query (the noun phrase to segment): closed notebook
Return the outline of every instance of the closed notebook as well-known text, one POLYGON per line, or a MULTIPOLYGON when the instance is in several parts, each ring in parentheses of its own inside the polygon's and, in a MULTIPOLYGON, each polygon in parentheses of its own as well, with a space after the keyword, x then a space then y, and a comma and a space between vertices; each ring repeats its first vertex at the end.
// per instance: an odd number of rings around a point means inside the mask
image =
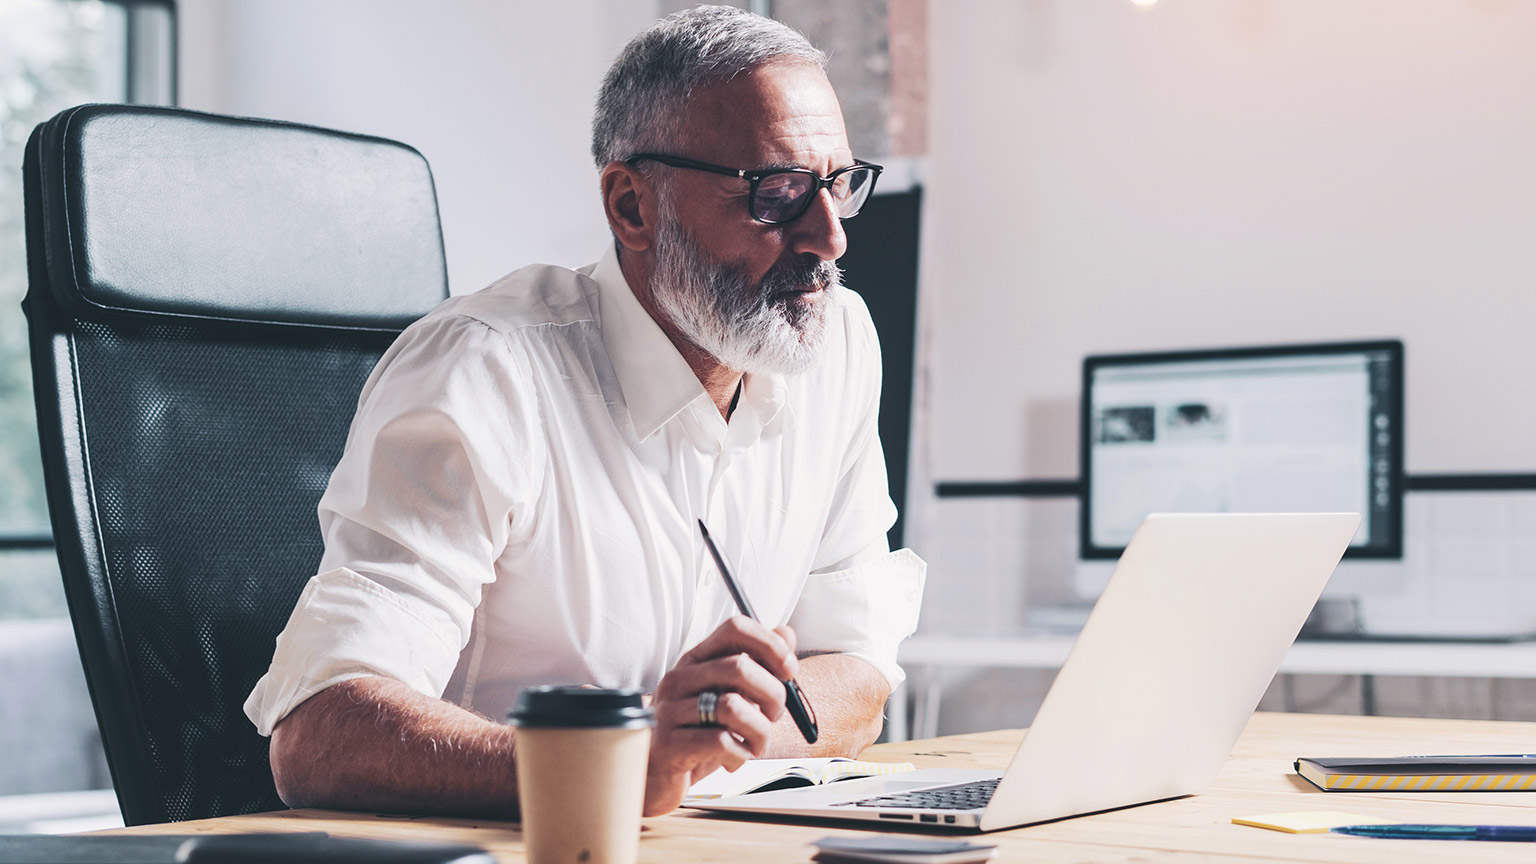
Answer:
POLYGON ((824 784, 841 780, 911 771, 915 766, 911 763, 890 763, 858 761, 840 757, 833 758, 767 759, 751 760, 734 772, 719 769, 691 786, 686 797, 693 800, 730 797, 751 793, 824 784))
POLYGON ((1297 773, 1323 790, 1360 792, 1373 791, 1529 791, 1536 787, 1536 757, 1513 755, 1509 756, 1421 756, 1378 758, 1298 758, 1295 763, 1297 773))

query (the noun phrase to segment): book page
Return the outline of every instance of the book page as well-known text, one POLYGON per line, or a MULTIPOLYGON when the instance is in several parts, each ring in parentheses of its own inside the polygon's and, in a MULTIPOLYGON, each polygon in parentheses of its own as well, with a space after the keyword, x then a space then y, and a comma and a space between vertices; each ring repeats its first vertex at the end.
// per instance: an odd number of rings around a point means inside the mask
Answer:
POLYGON ((798 785, 814 785, 820 782, 821 772, 832 763, 852 761, 841 757, 827 758, 781 759, 764 759, 750 760, 733 773, 721 768, 690 786, 686 798, 717 798, 745 794, 787 778, 796 778, 801 781, 798 785))
POLYGON ((833 759, 818 772, 818 780, 822 783, 829 783, 842 780, 885 775, 915 770, 915 765, 909 762, 897 763, 870 762, 843 759, 833 759))
POLYGON ((824 758, 750 760, 735 772, 728 772, 722 768, 693 784, 685 797, 691 799, 709 799, 746 794, 753 792, 813 785, 841 780, 914 770, 913 763, 885 763, 856 761, 842 757, 824 758))

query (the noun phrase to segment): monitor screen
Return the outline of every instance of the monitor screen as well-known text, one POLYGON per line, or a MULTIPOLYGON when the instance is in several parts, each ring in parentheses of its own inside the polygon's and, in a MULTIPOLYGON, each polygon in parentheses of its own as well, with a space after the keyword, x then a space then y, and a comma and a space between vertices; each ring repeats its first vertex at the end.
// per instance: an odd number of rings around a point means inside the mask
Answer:
POLYGON ((1118 557, 1145 515, 1155 512, 1358 512, 1364 518, 1347 554, 1356 557, 1400 558, 1402 551, 1403 346, 1399 341, 1087 357, 1084 366, 1081 456, 1082 465, 1081 548, 1084 559, 1118 557))

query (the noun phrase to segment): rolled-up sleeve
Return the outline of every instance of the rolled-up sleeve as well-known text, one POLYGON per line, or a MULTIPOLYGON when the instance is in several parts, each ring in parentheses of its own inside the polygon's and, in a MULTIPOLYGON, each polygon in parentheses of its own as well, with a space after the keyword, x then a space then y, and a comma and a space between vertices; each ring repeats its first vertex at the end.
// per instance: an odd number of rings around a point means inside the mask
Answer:
POLYGON ((279 635, 273 662, 248 699, 244 709, 261 735, 270 735, 277 722, 310 697, 341 681, 368 676, 391 677, 422 693, 441 694, 447 682, 444 663, 450 672, 460 649, 448 640, 446 628, 429 620, 393 592, 351 570, 342 567, 313 577, 307 584, 284 631, 279 635), (378 639, 380 633, 402 634, 404 638, 378 639))
POLYGON ((852 408, 839 480, 811 572, 790 619, 802 653, 836 652, 858 657, 876 667, 893 690, 906 677, 897 662, 898 645, 916 630, 927 566, 911 549, 889 552, 885 536, 898 513, 889 495, 884 457, 877 431, 881 381, 881 359, 875 330, 862 300, 849 292, 844 320, 847 350, 845 368, 850 390, 845 404, 852 408))
POLYGON ((916 630, 927 565, 908 548, 889 552, 850 567, 810 574, 790 623, 797 635, 800 651, 808 653, 842 653, 862 659, 879 671, 893 690, 906 678, 896 659, 899 643, 916 630))
POLYGON ((263 736, 299 704, 335 683, 364 676, 388 676, 428 696, 442 696, 467 640, 483 588, 495 578, 494 562, 514 532, 511 513, 529 493, 538 448, 527 417, 529 388, 504 338, 473 319, 462 317, 428 318, 407 330, 384 357, 363 391, 345 450, 318 508, 326 552, 277 641, 273 662, 244 705, 245 712, 263 736))

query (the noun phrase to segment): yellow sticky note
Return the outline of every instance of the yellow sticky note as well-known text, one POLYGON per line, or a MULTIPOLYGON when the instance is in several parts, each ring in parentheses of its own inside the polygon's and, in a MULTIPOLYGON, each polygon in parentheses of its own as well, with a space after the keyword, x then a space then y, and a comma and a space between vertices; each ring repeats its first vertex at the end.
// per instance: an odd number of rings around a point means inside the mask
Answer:
POLYGON ((1268 814, 1247 817, 1234 817, 1231 821, 1235 824, 1268 829, 1290 833, 1324 833, 1335 827, 1368 824, 1397 824, 1397 820, 1333 811, 1301 811, 1297 812, 1268 814))

